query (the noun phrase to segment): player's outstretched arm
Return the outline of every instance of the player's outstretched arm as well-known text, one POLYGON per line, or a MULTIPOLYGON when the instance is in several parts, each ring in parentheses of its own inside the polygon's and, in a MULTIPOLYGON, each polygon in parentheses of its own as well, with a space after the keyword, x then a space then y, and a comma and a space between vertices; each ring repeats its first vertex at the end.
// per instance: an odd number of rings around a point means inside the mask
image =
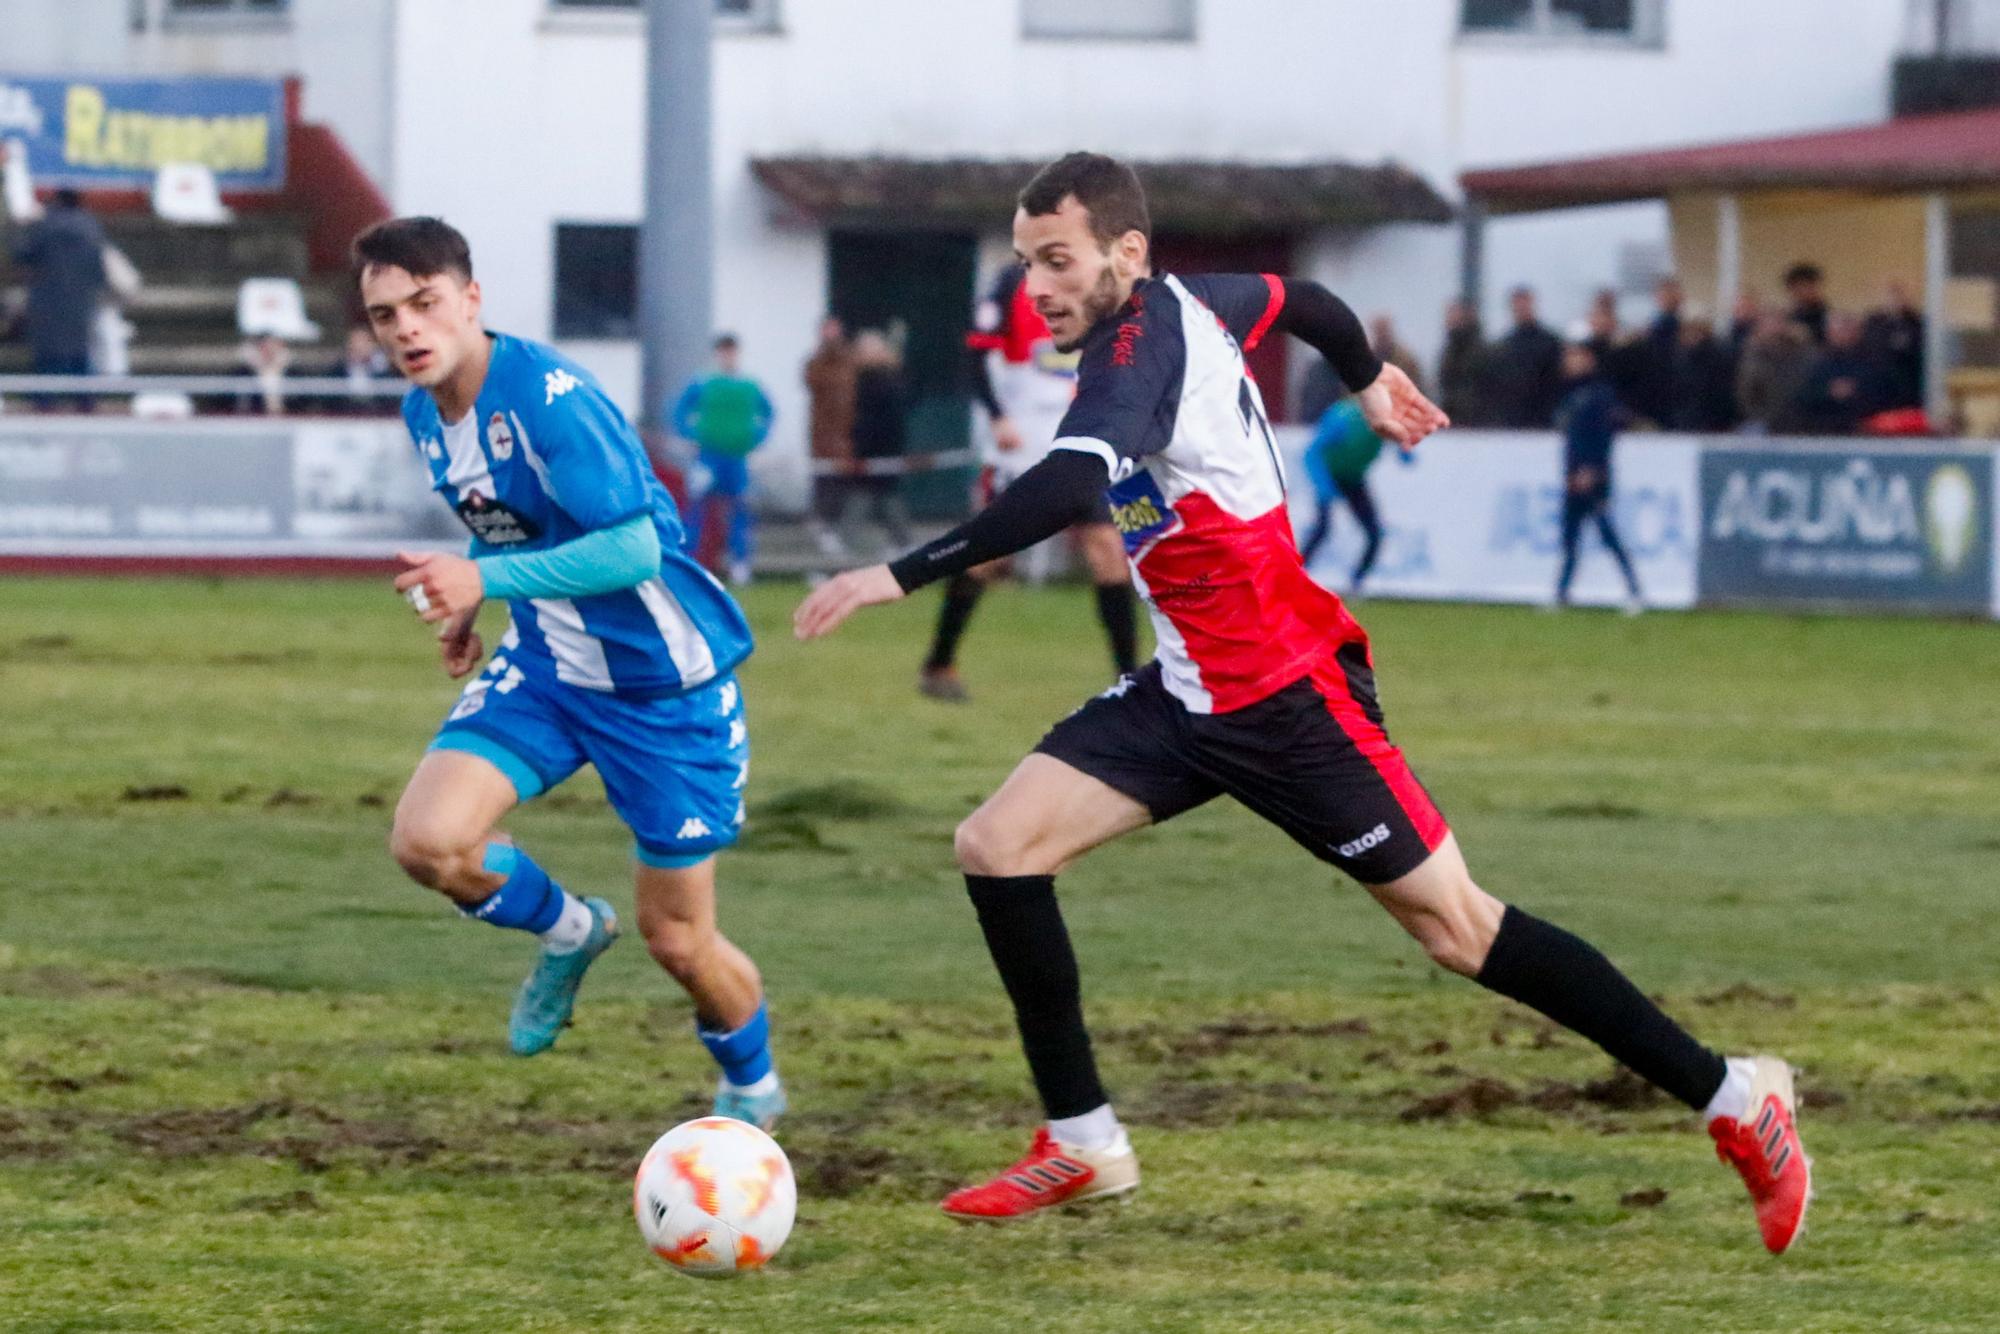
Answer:
POLYGON ((890 564, 867 567, 832 578, 813 591, 794 613, 795 635, 803 641, 829 633, 860 607, 896 600, 919 587, 1028 548, 1082 520, 1101 507, 1110 472, 1104 457, 1080 450, 1059 447, 1016 480, 985 510, 951 532, 890 564))
POLYGON ((1284 302, 1275 327, 1308 343, 1323 355, 1355 397, 1370 426, 1384 438, 1408 450, 1435 431, 1449 425, 1449 419, 1421 393, 1405 373, 1381 360, 1370 346, 1360 320, 1344 301, 1321 285, 1309 280, 1285 279, 1284 302))

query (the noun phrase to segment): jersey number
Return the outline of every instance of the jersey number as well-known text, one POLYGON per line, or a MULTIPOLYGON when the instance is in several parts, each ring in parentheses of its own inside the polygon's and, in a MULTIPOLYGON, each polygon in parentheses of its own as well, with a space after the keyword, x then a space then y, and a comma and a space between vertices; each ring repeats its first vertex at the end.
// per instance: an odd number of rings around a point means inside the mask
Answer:
POLYGON ((1274 436, 1258 397, 1246 375, 1239 385, 1238 406, 1242 424, 1247 439, 1263 446, 1271 459, 1282 491, 1285 487, 1285 474, 1277 449, 1274 436))

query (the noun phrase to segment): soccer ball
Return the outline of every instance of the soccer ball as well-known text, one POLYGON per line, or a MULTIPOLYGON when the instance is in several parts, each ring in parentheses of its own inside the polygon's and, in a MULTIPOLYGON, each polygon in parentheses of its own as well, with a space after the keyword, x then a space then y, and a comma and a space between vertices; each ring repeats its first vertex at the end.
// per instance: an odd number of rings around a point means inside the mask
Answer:
POLYGON ((696 1277, 728 1277, 760 1267, 779 1251, 794 1224, 797 1185, 788 1160, 776 1142, 762 1130, 738 1120, 710 1116, 685 1122, 660 1137, 646 1154, 634 1178, 634 1219, 650 1249, 678 1272, 696 1277))

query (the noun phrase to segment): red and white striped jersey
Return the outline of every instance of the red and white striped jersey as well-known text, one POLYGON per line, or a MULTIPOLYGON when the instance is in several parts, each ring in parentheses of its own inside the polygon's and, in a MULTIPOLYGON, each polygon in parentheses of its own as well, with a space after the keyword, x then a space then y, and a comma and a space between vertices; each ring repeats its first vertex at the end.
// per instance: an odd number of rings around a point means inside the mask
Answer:
POLYGON ((1340 600, 1305 574, 1285 505, 1285 474, 1258 388, 1242 355, 1269 333, 1284 306, 1285 282, 1271 275, 1160 276, 1141 282, 1124 308, 1096 324, 1083 341, 1076 398, 1062 421, 1054 447, 1098 453, 1112 470, 1109 500, 1128 552, 1136 586, 1150 608, 1166 687, 1193 713, 1226 713, 1258 702, 1328 662, 1343 645, 1368 641, 1340 600))

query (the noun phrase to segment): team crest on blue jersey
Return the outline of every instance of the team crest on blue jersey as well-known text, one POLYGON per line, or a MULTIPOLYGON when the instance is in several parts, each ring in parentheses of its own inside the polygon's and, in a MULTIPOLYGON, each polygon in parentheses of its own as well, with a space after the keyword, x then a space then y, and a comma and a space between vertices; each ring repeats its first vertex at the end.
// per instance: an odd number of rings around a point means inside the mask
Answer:
POLYGON ((1119 530, 1128 553, 1135 556, 1145 547, 1178 528, 1181 521, 1150 471, 1142 467, 1107 490, 1113 522, 1119 530))
POLYGON ((541 529, 534 521, 501 501, 473 490, 464 493, 457 506, 457 512, 470 531, 482 542, 495 546, 513 545, 536 540, 541 534, 541 529))
POLYGON ((515 445, 515 437, 504 415, 496 410, 489 419, 487 436, 490 449, 494 460, 504 462, 511 458, 515 445))

